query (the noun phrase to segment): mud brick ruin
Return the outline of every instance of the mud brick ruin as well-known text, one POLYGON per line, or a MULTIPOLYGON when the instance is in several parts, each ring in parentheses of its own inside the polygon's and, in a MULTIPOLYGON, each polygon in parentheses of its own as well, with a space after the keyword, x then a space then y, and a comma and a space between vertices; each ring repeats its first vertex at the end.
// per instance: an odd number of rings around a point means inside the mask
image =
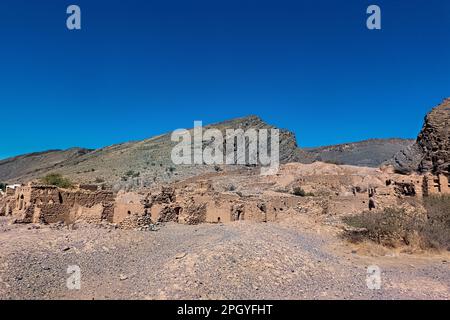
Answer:
POLYGON ((439 194, 450 194, 450 187, 449 180, 447 176, 443 174, 441 174, 436 176, 430 175, 424 176, 424 181, 423 185, 424 193, 425 196, 439 194))
POLYGON ((3 200, 4 205, 0 207, 0 213, 7 215, 13 215, 17 222, 30 223, 52 223, 64 221, 69 223, 79 219, 83 219, 89 222, 95 222, 103 220, 111 220, 113 215, 114 201, 114 196, 112 192, 108 191, 97 191, 93 192, 92 189, 81 186, 74 190, 60 189, 54 186, 41 185, 30 183, 26 185, 14 188, 14 193, 9 190, 3 200))
POLYGON ((293 213, 328 214, 336 215, 357 213, 367 210, 376 210, 395 205, 408 205, 404 198, 414 198, 419 200, 425 196, 440 194, 450 194, 449 182, 447 175, 400 175, 387 168, 376 169, 341 166, 317 162, 312 164, 287 164, 282 166, 279 173, 274 176, 261 176, 255 173, 227 175, 206 176, 180 182, 154 189, 143 189, 137 192, 132 192, 103 190, 95 185, 80 185, 72 189, 65 189, 34 183, 9 186, 0 198, 0 215, 12 216, 17 223, 51 223, 62 222, 69 224, 82 220, 91 223, 109 222, 125 229, 141 228, 160 222, 174 222, 186 224, 211 223, 224 223, 242 220, 250 220, 260 222, 274 221, 284 215, 293 213), (244 193, 229 187, 230 181, 243 188, 244 193), (300 186, 305 193, 302 197, 291 191, 300 186))

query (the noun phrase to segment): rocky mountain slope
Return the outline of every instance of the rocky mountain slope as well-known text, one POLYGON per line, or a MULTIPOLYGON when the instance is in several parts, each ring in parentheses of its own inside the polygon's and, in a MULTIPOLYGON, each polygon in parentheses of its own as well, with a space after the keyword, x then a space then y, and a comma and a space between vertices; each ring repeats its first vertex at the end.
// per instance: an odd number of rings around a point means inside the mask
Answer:
POLYGON ((398 171, 405 172, 409 172, 418 171, 423 173, 428 172, 450 174, 450 98, 447 98, 438 106, 433 109, 425 118, 423 127, 417 138, 416 142, 410 146, 396 154, 390 162, 398 171))
MULTIPOLYGON (((39 153, 28 154, 0 161, 0 181, 10 183, 23 183, 43 176, 51 172, 60 173, 79 183, 106 183, 120 188, 149 186, 155 183, 174 181, 217 169, 211 166, 185 165, 174 166, 170 157, 172 149, 177 143, 170 141, 171 132, 140 141, 129 142, 110 146, 94 150, 75 148, 67 150, 56 150, 39 153)), ((401 150, 413 144, 412 140, 394 139, 377 139, 318 148, 298 149, 295 136, 292 132, 285 130, 280 130, 280 163, 294 162, 309 163, 316 161, 321 161, 362 166, 378 166, 401 150)), ((275 128, 255 115, 205 126, 204 130, 215 127, 223 132, 227 129, 252 129, 275 128)))
POLYGON ((361 166, 376 167, 382 163, 392 158, 397 152, 414 144, 414 140, 408 139, 371 139, 366 141, 327 146, 315 148, 311 148, 303 149, 313 156, 315 160, 320 161, 338 164, 344 164, 361 166))
POLYGON ((39 175, 40 173, 58 169, 63 163, 70 161, 74 161, 90 152, 92 150, 81 148, 72 148, 67 150, 51 150, 43 152, 39 152, 22 155, 16 157, 0 160, 0 181, 13 181, 19 177, 24 176, 32 176, 39 175))
MULTIPOLYGON (((176 143, 171 141, 171 132, 141 141, 131 142, 115 145, 91 151, 79 150, 76 156, 67 156, 74 151, 54 151, 41 154, 44 156, 28 155, 4 160, 0 164, 0 180, 11 183, 18 182, 24 182, 41 177, 50 172, 59 172, 77 182, 92 183, 99 183, 104 182, 122 188, 128 186, 148 186, 154 183, 175 180, 214 170, 213 166, 183 165, 174 166, 171 160, 171 152, 176 143)), ((280 159, 281 163, 294 162, 312 163, 313 159, 306 153, 298 148, 294 134, 285 130, 280 130, 280 159)), ((255 129, 270 128, 275 128, 255 116, 249 116, 206 126, 202 129, 214 128, 222 131, 240 128, 244 130, 251 128, 255 129)))

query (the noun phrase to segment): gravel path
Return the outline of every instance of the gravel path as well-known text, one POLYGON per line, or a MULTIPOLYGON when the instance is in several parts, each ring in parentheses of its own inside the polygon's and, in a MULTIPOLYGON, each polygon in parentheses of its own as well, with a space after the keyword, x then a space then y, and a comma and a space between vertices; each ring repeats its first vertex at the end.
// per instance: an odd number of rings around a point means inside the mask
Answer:
POLYGON ((450 295, 450 269, 446 256, 405 255, 367 256, 358 254, 331 232, 317 232, 308 228, 306 224, 260 223, 241 222, 221 225, 206 224, 195 226, 172 224, 163 225, 157 232, 119 230, 103 227, 84 225, 75 230, 57 229, 47 226, 36 227, 23 225, 10 225, 4 218, 0 220, 0 298, 5 299, 224 299, 448 299, 450 295), (380 290, 369 290, 366 285, 367 269, 368 265, 376 265, 382 270, 380 290), (80 266, 81 274, 81 290, 69 290, 66 285, 68 265, 80 266))

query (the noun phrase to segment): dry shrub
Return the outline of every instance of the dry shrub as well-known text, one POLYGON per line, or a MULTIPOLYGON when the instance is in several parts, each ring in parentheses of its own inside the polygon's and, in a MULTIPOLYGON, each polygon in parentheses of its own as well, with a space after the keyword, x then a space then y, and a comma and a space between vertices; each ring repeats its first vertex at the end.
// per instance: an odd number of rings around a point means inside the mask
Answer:
POLYGON ((431 196, 424 199, 424 203, 427 213, 427 223, 422 230, 422 234, 427 246, 433 248, 450 250, 450 196, 431 196))
POLYGON ((55 186, 61 188, 72 188, 73 184, 69 179, 64 177, 60 174, 56 173, 50 173, 40 179, 43 184, 55 186))
POLYGON ((362 214, 350 216, 343 219, 346 224, 358 230, 350 230, 346 232, 345 236, 353 242, 359 242, 365 240, 370 240, 386 246, 393 247, 403 244, 407 245, 415 241, 418 224, 421 224, 419 215, 413 213, 407 213, 405 209, 391 208, 387 208, 380 212, 363 212, 362 214))
POLYGON ((342 220, 353 229, 347 230, 343 236, 352 242, 360 242, 365 240, 369 240, 388 247, 395 247, 404 245, 426 249, 450 250, 450 197, 438 196, 440 197, 429 197, 423 200, 426 211, 426 215, 415 212, 408 212, 404 209, 400 208, 387 208, 380 212, 364 212, 361 214, 346 217, 342 220))
POLYGON ((313 196, 315 195, 313 193, 304 191, 301 187, 294 187, 292 193, 293 195, 302 197, 313 196))
POLYGON ((293 190, 292 194, 294 195, 303 197, 306 196, 306 192, 300 187, 294 187, 293 190))

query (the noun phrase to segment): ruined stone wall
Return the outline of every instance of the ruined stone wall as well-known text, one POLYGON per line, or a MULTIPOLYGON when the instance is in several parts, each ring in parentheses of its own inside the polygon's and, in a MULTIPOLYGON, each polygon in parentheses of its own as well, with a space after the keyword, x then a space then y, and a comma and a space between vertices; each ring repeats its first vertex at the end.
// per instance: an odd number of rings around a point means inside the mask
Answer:
POLYGON ((144 213, 144 207, 142 204, 126 203, 117 203, 116 201, 114 208, 113 223, 119 223, 126 218, 131 215, 143 215, 144 213))
MULTIPOLYGON (((49 223, 66 222, 70 221, 70 212, 72 207, 67 205, 56 203, 58 204, 43 204, 38 206, 34 205, 34 209, 28 211, 32 214, 31 221, 33 223, 43 223, 47 224, 49 223)), ((28 221, 28 214, 26 214, 27 223, 28 221)), ((29 207, 30 209, 33 207, 29 207)))
POLYGON ((15 189, 11 188, 9 188, 7 187, 5 191, 7 197, 8 196, 13 196, 15 193, 15 189))
MULTIPOLYGON (((145 195, 133 192, 119 192, 115 200, 113 219, 113 223, 124 229, 129 229, 144 228, 154 223, 151 217, 151 207, 149 198, 152 198, 148 195, 145 195)), ((173 197, 166 197, 160 194, 158 194, 160 201, 168 202, 173 197)))
POLYGON ((199 203, 196 203, 193 198, 189 198, 183 205, 178 220, 179 223, 190 224, 192 225, 206 222, 206 215, 207 211, 206 208, 207 204, 203 202, 199 203))
POLYGON ((15 192, 15 206, 12 214, 21 222, 28 223, 32 222, 35 223, 71 222, 80 219, 97 221, 104 219, 112 222, 114 197, 113 192, 103 191, 91 192, 79 189, 73 190, 60 189, 53 186, 48 186, 29 184, 29 185, 17 188, 15 192))
POLYGON ((438 175, 425 175, 423 178, 423 194, 426 196, 436 195, 443 194, 450 194, 450 188, 449 179, 446 175, 442 174, 438 175))
POLYGON ((127 216, 120 220, 118 224, 120 228, 125 229, 134 229, 146 227, 153 223, 153 221, 152 221, 149 213, 140 214, 138 213, 131 213, 131 214, 127 216))
POLYGON ((50 223, 62 221, 69 223, 79 220, 95 223, 106 221, 111 222, 122 228, 133 229, 148 226, 157 222, 174 222, 186 224, 211 223, 224 223, 245 220, 260 222, 270 222, 294 214, 331 215, 342 215, 359 213, 369 209, 381 209, 403 203, 407 197, 420 198, 424 192, 433 192, 436 182, 440 190, 449 190, 448 179, 444 176, 424 179, 421 175, 400 175, 375 169, 355 169, 330 165, 324 174, 312 172, 306 169, 297 174, 297 167, 290 165, 285 172, 273 177, 254 176, 244 180, 226 180, 222 182, 207 180, 192 181, 163 187, 159 189, 147 189, 136 192, 119 192, 116 196, 111 192, 99 190, 93 191, 82 189, 67 190, 49 186, 31 185, 18 188, 8 202, 0 198, 0 214, 5 214, 9 210, 6 205, 13 206, 13 212, 19 221, 50 223), (298 187, 302 188, 306 193, 292 192, 298 187), (228 187, 231 183, 235 186, 232 190, 228 187))
POLYGON ((85 221, 89 223, 95 223, 97 224, 103 221, 107 221, 111 222, 113 220, 109 218, 112 215, 108 212, 113 209, 109 207, 113 205, 109 203, 107 204, 100 203, 90 207, 86 207, 78 205, 78 204, 71 208, 67 222, 70 223, 79 220, 85 221))
POLYGON ((16 206, 15 199, 14 195, 11 196, 7 196, 6 194, 1 197, 0 198, 0 216, 8 216, 12 214, 12 211, 15 206, 16 206))

